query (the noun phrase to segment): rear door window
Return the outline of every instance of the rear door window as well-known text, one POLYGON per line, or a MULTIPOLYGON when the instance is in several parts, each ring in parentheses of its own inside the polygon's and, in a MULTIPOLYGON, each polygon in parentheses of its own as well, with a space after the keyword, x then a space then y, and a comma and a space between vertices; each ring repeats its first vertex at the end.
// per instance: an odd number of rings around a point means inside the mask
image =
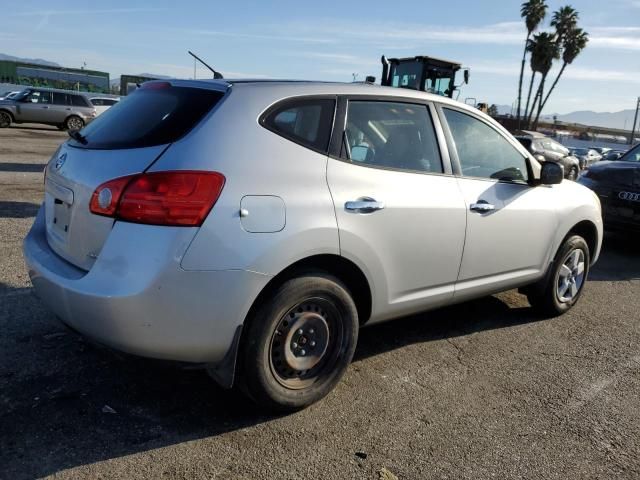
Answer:
POLYGON ((52 92, 52 103, 55 105, 66 105, 67 103, 67 95, 63 93, 59 92, 52 92))
POLYGON ((71 139, 72 146, 93 149, 125 149, 146 147, 171 143, 185 135, 214 107, 225 93, 217 91, 184 87, 178 87, 163 83, 153 83, 136 90, 107 110, 84 128, 81 133, 86 139, 85 145, 71 139))
POLYGON ((279 104, 264 115, 261 120, 262 125, 273 132, 301 145, 323 153, 327 152, 332 127, 335 108, 335 100, 324 98, 307 98, 287 100, 279 104))

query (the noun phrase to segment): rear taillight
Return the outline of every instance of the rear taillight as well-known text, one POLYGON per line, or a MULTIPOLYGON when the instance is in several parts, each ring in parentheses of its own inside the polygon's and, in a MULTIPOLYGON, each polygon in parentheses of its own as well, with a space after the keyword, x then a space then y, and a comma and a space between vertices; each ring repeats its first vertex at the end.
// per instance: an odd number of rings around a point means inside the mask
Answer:
POLYGON ((187 171, 171 171, 147 173, 114 179, 101 185, 94 191, 90 203, 91 212, 100 215, 108 216, 131 222, 160 225, 185 226, 200 226, 219 197, 226 179, 222 174, 215 172, 187 171))

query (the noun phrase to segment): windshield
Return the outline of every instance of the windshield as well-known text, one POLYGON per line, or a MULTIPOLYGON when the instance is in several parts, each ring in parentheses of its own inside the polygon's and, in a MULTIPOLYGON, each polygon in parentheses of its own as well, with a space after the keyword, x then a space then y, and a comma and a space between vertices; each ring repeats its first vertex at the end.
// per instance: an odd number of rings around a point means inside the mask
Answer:
POLYGON ((80 131, 81 139, 70 140, 72 146, 90 149, 117 149, 138 148, 171 143, 179 139, 193 128, 212 108, 223 96, 222 92, 212 90, 171 86, 167 83, 152 83, 144 85, 111 107, 80 131))
POLYGON ((589 151, 588 149, 579 148, 574 150, 574 153, 580 155, 587 155, 589 151))
POLYGON ((620 160, 634 162, 640 162, 640 144, 638 144, 621 157, 620 160))
POLYGON ((32 90, 27 89, 18 93, 13 97, 11 98, 14 100, 20 100, 26 97, 31 91, 32 90))

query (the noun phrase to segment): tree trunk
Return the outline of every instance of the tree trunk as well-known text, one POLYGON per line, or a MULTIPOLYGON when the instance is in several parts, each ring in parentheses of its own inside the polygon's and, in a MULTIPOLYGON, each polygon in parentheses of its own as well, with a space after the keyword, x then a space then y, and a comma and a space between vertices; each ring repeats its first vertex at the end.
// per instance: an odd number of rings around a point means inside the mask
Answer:
POLYGON ((525 41, 525 45, 522 60, 519 80, 517 108, 517 112, 516 112, 518 124, 518 129, 520 129, 521 109, 522 88, 524 71, 526 60, 527 47, 530 34, 528 33, 525 41))
POLYGON ((542 74, 542 76, 534 97, 534 101, 529 112, 527 120, 527 124, 530 129, 532 127, 531 123, 533 115, 534 110, 535 111, 537 103, 538 103, 538 99, 541 98, 541 94, 544 83, 546 76, 545 74, 542 74))
MULTIPOLYGON (((544 86, 547 74, 543 74, 540 83, 536 97, 537 100, 539 100, 539 106, 542 102, 542 99, 544 91, 544 86)), ((539 115, 541 110, 538 108, 536 116, 532 126, 532 130, 535 131, 537 130, 538 121, 539 115)), ((531 111, 531 116, 533 115, 534 109, 533 105, 531 111)), ((531 123, 531 118, 529 118, 529 122, 531 123)))
POLYGON ((552 92, 557 84, 567 65, 567 63, 563 62, 561 69, 558 74, 548 92, 544 99, 539 108, 538 115, 536 119, 536 126, 537 124, 539 115, 546 104, 549 97, 552 92))
MULTIPOLYGON (((532 74, 531 78, 528 92, 527 101, 524 113, 523 118, 526 122, 528 110, 529 110, 529 106, 532 90, 533 85, 536 72, 532 70, 532 74)), ((528 123, 524 123, 524 128, 528 128, 528 123)))

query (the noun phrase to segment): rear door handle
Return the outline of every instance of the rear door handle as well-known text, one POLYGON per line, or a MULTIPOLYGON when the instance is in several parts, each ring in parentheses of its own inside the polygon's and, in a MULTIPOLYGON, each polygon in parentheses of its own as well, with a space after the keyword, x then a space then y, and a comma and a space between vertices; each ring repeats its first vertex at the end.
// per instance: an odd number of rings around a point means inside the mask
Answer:
POLYGON ((487 213, 495 210, 495 206, 494 205, 482 200, 480 200, 476 203, 474 203, 470 205, 470 210, 476 212, 483 213, 487 213))
POLYGON ((345 204, 345 210, 356 213, 372 213, 376 211, 381 210, 385 208, 385 204, 383 202, 379 202, 374 199, 370 197, 361 197, 354 201, 347 201, 345 204))

